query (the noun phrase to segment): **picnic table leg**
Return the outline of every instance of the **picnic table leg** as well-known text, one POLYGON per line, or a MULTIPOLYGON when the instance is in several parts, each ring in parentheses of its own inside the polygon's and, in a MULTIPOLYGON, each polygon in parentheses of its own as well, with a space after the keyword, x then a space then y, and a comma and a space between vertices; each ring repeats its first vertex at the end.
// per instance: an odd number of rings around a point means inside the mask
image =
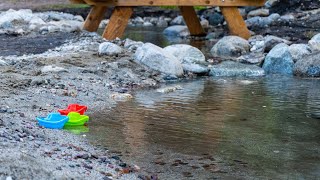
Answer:
POLYGON ((111 16, 110 20, 107 26, 104 31, 103 36, 105 38, 109 40, 112 40, 118 37, 121 38, 124 33, 126 27, 131 16, 133 12, 133 8, 131 7, 115 7, 114 11, 111 16))
POLYGON ((100 23, 104 17, 105 11, 106 13, 107 7, 105 6, 93 6, 85 21, 84 26, 83 28, 88 31, 91 32, 96 32, 99 27, 100 23))
POLYGON ((249 39, 251 35, 250 36, 250 32, 247 27, 246 24, 241 15, 240 12, 237 7, 220 7, 220 8, 225 19, 227 23, 229 28, 230 34, 239 36, 245 39, 249 39))
POLYGON ((202 27, 198 17, 193 7, 191 6, 179 6, 179 8, 189 30, 191 35, 196 36, 201 36, 206 34, 203 28, 202 27))

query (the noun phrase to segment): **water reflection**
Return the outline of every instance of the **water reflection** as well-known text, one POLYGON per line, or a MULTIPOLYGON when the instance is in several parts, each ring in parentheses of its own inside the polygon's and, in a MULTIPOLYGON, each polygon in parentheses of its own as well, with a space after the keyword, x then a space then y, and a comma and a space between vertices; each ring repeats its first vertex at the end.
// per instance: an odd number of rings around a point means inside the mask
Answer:
POLYGON ((194 82, 181 83, 183 90, 161 95, 155 91, 143 91, 136 93, 134 101, 120 102, 114 109, 91 115, 91 122, 90 127, 92 131, 88 134, 93 143, 98 143, 115 150, 125 153, 125 159, 136 164, 143 165, 150 171, 160 171, 160 177, 165 178, 173 176, 181 179, 181 171, 193 171, 194 177, 203 178, 219 177, 224 178, 230 177, 255 178, 298 179, 302 178, 313 179, 320 176, 320 120, 306 116, 310 112, 319 113, 320 93, 319 95, 320 81, 295 79, 291 78, 270 77, 263 79, 205 79, 194 82), (200 167, 209 162, 197 161, 205 154, 211 155, 220 160, 210 163, 229 173, 208 172, 205 167, 195 170, 191 168, 196 165, 200 167), (190 164, 177 169, 172 169, 171 163, 175 157, 183 158, 190 164), (164 161, 170 161, 161 166, 152 164, 155 158, 159 158, 159 151, 164 161))

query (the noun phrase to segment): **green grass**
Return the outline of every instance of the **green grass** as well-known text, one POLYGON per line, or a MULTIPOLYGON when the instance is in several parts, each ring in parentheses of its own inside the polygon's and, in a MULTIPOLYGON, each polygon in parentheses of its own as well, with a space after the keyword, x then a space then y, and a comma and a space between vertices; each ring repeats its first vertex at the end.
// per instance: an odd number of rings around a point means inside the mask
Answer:
POLYGON ((71 8, 69 9, 78 8, 87 8, 91 6, 84 4, 56 4, 54 5, 49 5, 41 6, 42 9, 59 10, 57 9, 67 9, 71 8))

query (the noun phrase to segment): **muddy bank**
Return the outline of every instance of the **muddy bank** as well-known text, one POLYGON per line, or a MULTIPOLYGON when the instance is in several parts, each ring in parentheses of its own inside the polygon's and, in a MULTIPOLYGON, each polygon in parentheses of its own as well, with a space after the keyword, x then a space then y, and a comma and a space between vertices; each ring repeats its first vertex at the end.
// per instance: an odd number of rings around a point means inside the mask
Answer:
POLYGON ((36 179, 67 178, 86 179, 90 178, 99 179, 106 177, 125 179, 135 179, 134 175, 123 174, 134 171, 134 166, 124 167, 119 157, 111 157, 107 149, 93 147, 87 141, 85 136, 74 135, 66 131, 45 129, 38 126, 35 117, 43 116, 60 108, 64 108, 70 103, 77 103, 89 105, 88 114, 107 108, 111 108, 115 102, 112 98, 116 92, 130 92, 133 88, 155 86, 160 80, 159 73, 150 70, 131 62, 129 54, 125 53, 111 57, 97 55, 97 47, 102 40, 99 36, 87 34, 77 34, 77 38, 66 44, 53 50, 37 55, 21 56, 17 57, 13 56, 1 57, 7 63, 0 65, 0 87, 1 91, 0 114, 0 161, 2 165, 0 169, 0 178, 9 176, 15 179, 27 178, 36 179), (57 71, 55 67, 64 68, 57 71), (47 67, 46 71, 42 67, 47 67))

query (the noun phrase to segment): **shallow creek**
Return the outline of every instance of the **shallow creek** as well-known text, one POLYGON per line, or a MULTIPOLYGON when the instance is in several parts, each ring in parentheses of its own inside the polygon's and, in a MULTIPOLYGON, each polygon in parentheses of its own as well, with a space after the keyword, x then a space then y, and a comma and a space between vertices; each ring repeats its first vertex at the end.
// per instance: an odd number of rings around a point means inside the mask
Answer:
MULTIPOLYGON (((302 79, 291 77, 284 77, 270 76, 258 79, 220 78, 204 78, 194 81, 190 81, 168 84, 163 86, 182 86, 181 90, 168 93, 160 93, 155 90, 147 90, 136 92, 133 100, 118 103, 116 107, 97 113, 91 114, 90 130, 86 135, 94 145, 107 147, 116 155, 121 156, 125 161, 140 166, 144 172, 155 173, 162 179, 182 179, 186 178, 197 179, 309 179, 317 179, 320 175, 320 79, 302 79)), ((135 40, 154 43, 163 47, 170 44, 181 43, 187 43, 197 47, 208 54, 211 42, 174 39, 168 39, 162 35, 162 30, 131 28, 125 36, 135 40)))
POLYGON ((218 178, 230 177, 248 179, 248 178, 313 179, 320 176, 320 107, 319 80, 272 77, 268 77, 260 79, 245 79, 215 78, 201 79, 190 82, 183 82, 169 86, 179 85, 183 89, 168 93, 160 93, 153 90, 138 91, 131 101, 121 102, 114 108, 97 113, 91 115, 90 130, 87 135, 92 143, 107 147, 126 161, 138 165, 147 172, 157 173, 163 179, 191 177, 195 179, 218 178))

